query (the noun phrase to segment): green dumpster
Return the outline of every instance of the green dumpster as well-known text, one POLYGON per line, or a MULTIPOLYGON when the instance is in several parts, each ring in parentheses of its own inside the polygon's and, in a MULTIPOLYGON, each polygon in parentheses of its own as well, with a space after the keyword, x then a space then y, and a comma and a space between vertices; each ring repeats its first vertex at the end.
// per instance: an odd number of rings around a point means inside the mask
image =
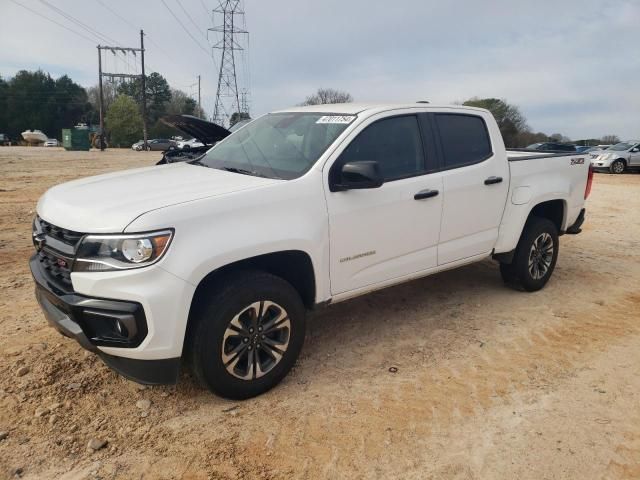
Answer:
POLYGON ((90 151, 90 146, 89 131, 85 128, 74 128, 70 129, 62 129, 63 146, 66 150, 77 151, 90 151))

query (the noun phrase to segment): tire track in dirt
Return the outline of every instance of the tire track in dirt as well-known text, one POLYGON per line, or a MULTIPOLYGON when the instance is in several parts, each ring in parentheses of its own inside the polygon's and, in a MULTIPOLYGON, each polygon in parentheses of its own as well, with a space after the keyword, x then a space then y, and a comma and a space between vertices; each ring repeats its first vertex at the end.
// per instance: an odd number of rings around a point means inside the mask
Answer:
MULTIPOLYGON (((309 464, 328 466, 324 471, 311 471, 311 478, 335 478, 336 472, 360 471, 372 476, 390 472, 403 462, 423 464, 420 452, 429 451, 429 445, 453 424, 460 424, 472 417, 480 417, 495 406, 517 405, 529 390, 549 390, 551 386, 576 373, 594 355, 624 337, 640 334, 640 296, 632 296, 620 300, 603 315, 592 311, 576 312, 517 338, 509 339, 500 345, 483 349, 481 354, 471 359, 453 359, 424 373, 404 379, 391 391, 382 388, 372 397, 355 397, 352 402, 355 416, 344 410, 345 402, 336 397, 335 402, 325 399, 321 402, 343 406, 329 409, 326 413, 309 416, 295 430, 306 439, 304 451, 290 452, 294 458, 308 458, 309 464), (391 460, 388 455, 390 447, 395 443, 415 446, 411 452, 396 452, 391 460), (336 454, 335 445, 340 445, 340 455, 336 454), (351 465, 354 459, 358 459, 358 466, 351 465)), ((637 466, 637 450, 624 444, 617 449, 625 453, 626 463, 612 461, 611 469, 634 473, 637 466)), ((281 429, 275 447, 290 445, 285 430, 281 429)), ((287 464, 286 457, 277 460, 287 464)))

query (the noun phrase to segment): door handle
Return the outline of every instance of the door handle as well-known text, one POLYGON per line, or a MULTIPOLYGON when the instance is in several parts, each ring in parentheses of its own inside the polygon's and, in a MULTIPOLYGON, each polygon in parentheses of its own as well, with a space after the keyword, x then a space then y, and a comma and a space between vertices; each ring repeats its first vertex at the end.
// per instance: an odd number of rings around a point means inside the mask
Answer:
POLYGON ((489 176, 484 182, 485 185, 489 185, 501 183, 503 181, 502 177, 493 176, 489 176))
POLYGON ((415 194, 414 197, 415 200, 419 200, 434 197, 438 195, 440 191, 436 190, 425 189, 415 194))

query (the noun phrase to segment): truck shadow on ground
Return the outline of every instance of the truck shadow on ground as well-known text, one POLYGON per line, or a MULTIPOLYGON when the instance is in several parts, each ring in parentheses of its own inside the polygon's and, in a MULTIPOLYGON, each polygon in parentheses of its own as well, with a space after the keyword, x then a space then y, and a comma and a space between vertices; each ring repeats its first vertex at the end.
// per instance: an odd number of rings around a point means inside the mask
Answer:
MULTIPOLYGON (((498 303, 509 297, 528 294, 512 290, 504 285, 500 276, 497 263, 489 260, 426 277, 374 292, 370 294, 323 308, 311 313, 307 320, 307 335, 299 363, 295 373, 303 377, 329 364, 338 367, 343 374, 349 374, 352 365, 354 371, 360 371, 364 365, 380 367, 402 359, 402 350, 420 344, 426 349, 437 349, 442 345, 431 345, 429 339, 433 334, 443 330, 459 332, 460 337, 468 338, 473 336, 478 322, 491 321, 492 314, 485 311, 484 307, 492 303, 498 303)), ((323 380, 314 374, 314 382, 323 380)))

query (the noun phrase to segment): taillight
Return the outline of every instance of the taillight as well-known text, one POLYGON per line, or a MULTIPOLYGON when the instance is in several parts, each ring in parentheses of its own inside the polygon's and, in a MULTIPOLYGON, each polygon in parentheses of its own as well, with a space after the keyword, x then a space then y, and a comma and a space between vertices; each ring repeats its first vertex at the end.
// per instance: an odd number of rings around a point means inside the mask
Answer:
POLYGON ((588 176, 586 185, 585 189, 584 198, 586 200, 590 194, 592 186, 594 173, 593 165, 589 165, 588 176))

